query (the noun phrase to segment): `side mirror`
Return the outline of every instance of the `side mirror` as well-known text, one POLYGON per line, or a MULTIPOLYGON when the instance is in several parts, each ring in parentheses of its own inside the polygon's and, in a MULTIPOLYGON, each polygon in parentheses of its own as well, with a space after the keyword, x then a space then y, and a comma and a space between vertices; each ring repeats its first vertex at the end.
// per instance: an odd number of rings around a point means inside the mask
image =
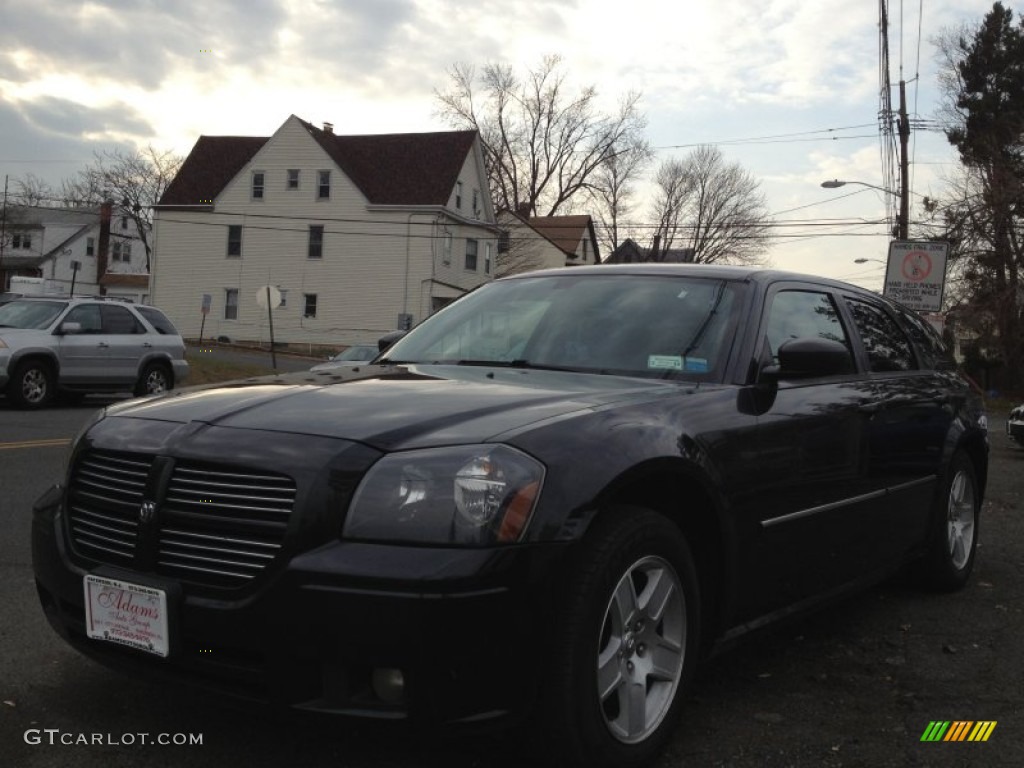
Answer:
POLYGON ((854 369, 853 360, 850 350, 843 344, 837 341, 816 337, 806 337, 787 340, 780 345, 778 351, 778 365, 768 366, 762 370, 763 374, 775 379, 813 378, 852 373, 854 369))
POLYGON ((406 335, 407 331, 403 330, 398 330, 389 333, 379 338, 377 343, 379 352, 383 352, 397 341, 406 335))
POLYGON ((62 322, 58 327, 56 331, 57 335, 73 334, 77 334, 81 332, 81 323, 70 321, 62 322))

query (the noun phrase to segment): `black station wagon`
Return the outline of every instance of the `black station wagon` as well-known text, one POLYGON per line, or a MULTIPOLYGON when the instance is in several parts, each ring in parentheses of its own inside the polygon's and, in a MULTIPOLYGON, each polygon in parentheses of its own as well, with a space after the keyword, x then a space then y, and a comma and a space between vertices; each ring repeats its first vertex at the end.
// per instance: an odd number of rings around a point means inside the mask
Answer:
POLYGON ((522 275, 489 283, 426 320, 371 363, 323 375, 304 373, 175 392, 111 407, 98 414, 74 445, 66 478, 36 503, 32 552, 41 603, 53 627, 76 648, 112 666, 183 680, 236 696, 338 714, 445 724, 537 718, 566 765, 639 766, 665 744, 698 659, 751 630, 909 567, 925 588, 961 588, 973 568, 989 451, 985 415, 930 326, 903 307, 841 282, 773 271, 698 265, 587 266, 522 275))

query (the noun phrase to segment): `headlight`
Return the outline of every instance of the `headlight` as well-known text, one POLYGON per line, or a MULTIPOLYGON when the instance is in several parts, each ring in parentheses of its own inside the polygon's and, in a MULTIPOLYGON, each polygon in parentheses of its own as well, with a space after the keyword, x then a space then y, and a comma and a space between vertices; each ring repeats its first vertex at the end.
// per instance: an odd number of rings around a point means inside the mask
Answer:
POLYGON ((528 455, 505 445, 474 445, 410 451, 386 455, 371 468, 357 489, 344 525, 343 534, 346 538, 421 543, 483 545, 518 542, 526 529, 540 493, 544 475, 544 466, 528 455))

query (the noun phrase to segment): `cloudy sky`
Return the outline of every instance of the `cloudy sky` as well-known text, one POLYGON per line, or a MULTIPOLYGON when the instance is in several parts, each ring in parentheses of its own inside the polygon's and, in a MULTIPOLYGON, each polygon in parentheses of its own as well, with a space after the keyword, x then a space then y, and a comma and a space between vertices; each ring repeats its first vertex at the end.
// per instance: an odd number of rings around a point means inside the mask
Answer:
MULTIPOLYGON (((150 143, 186 155, 199 135, 270 135, 293 113, 314 123, 333 122, 337 133, 406 132, 444 129, 433 93, 447 84, 446 70, 454 63, 508 62, 522 71, 548 54, 562 55, 571 79, 580 85, 594 84, 609 107, 626 91, 641 90, 649 137, 660 159, 686 154, 697 143, 718 143, 727 160, 739 162, 760 180, 771 210, 785 224, 770 256, 775 266, 846 278, 873 288, 881 287, 882 264, 854 265, 853 258, 884 258, 888 227, 870 223, 885 216, 887 194, 864 187, 822 190, 820 181, 835 178, 883 184, 877 124, 879 105, 879 9, 877 0, 615 0, 211 0, 201 3, 190 0, 0 0, 0 176, 32 173, 55 184, 88 163, 96 150, 150 143), (828 218, 848 223, 823 228, 828 218)), ((889 0, 891 79, 905 79, 911 117, 933 119, 938 103, 934 39, 939 30, 979 22, 992 0, 889 0)), ((911 200, 941 192, 941 175, 955 159, 940 132, 914 131, 911 200)), ((646 222, 642 208, 633 218, 646 222)))

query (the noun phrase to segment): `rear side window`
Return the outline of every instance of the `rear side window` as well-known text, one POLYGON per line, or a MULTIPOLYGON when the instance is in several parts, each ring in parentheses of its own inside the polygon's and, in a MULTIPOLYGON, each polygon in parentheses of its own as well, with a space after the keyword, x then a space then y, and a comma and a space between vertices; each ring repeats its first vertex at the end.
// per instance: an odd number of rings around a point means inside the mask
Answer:
POLYGON ((130 311, 124 307, 112 306, 101 306, 103 322, 103 332, 109 334, 129 334, 144 333, 145 329, 130 311))
POLYGON ((916 346, 921 359, 922 367, 934 369, 939 368, 953 368, 954 364, 946 347, 938 333, 931 325, 921 318, 910 312, 899 310, 899 314, 912 340, 916 346))
POLYGON ((912 348, 905 334, 893 318, 880 308, 865 302, 854 300, 848 300, 854 321, 868 356, 870 372, 906 371, 917 368, 912 348))
POLYGON ((178 332, 169 319, 159 310, 152 307, 145 306, 141 306, 136 309, 157 331, 160 335, 178 335, 178 332))

